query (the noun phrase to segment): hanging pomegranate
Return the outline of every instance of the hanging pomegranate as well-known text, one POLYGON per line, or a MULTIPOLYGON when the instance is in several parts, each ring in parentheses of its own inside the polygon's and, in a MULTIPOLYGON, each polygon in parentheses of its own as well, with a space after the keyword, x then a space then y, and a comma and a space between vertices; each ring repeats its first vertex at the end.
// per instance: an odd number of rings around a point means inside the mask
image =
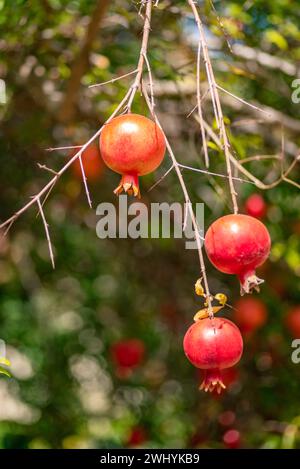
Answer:
POLYGON ((183 343, 184 351, 190 362, 196 367, 205 370, 205 376, 200 388, 211 392, 215 390, 219 393, 226 387, 222 379, 221 370, 234 366, 240 360, 243 349, 243 340, 240 332, 238 328, 234 323, 227 319, 214 317, 213 319, 208 318, 197 321, 190 327, 185 335, 183 343))
POLYGON ((255 269, 264 263, 269 255, 271 244, 270 236, 267 229, 263 223, 256 219, 247 215, 237 214, 233 214, 224 216, 216 220, 209 228, 205 237, 205 246, 207 254, 210 260, 215 267, 222 272, 229 274, 234 274, 238 276, 241 286, 241 294, 249 293, 254 289, 258 289, 258 285, 264 282, 255 275, 255 269))
POLYGON ((159 126, 153 121, 141 115, 135 114, 126 114, 115 118, 105 125, 100 137, 100 151, 103 159, 107 166, 116 172, 122 175, 121 182, 115 190, 115 194, 120 194, 123 190, 130 195, 140 196, 139 183, 138 178, 155 170, 161 163, 164 157, 166 147, 165 140, 163 133, 159 126))

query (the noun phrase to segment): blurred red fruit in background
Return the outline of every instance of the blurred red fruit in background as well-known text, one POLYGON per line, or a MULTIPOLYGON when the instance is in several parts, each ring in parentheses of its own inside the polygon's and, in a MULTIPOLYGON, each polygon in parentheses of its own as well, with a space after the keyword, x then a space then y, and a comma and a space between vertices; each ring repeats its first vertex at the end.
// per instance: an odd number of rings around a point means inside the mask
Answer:
POLYGON ((243 297, 237 301, 234 305, 234 318, 243 333, 249 333, 253 332, 264 325, 267 319, 268 314, 267 309, 265 305, 260 299, 253 297, 243 297))
POLYGON ((240 447, 241 443, 241 441, 240 432, 234 429, 232 429, 225 432, 225 434, 223 436, 223 441, 226 447, 232 449, 236 449, 240 447))
MULTIPOLYGON (((85 174, 89 182, 94 182, 98 180, 102 177, 104 169, 104 165, 102 160, 98 146, 94 144, 90 144, 83 152, 81 157, 85 174)), ((73 174, 78 178, 82 178, 82 173, 79 159, 78 157, 72 165, 73 174)), ((79 148, 74 150, 73 150, 70 156, 74 156, 78 152, 79 148)))
POLYGON ((253 217, 261 219, 264 218, 267 212, 267 206, 262 196, 258 194, 253 194, 247 198, 245 205, 245 209, 247 214, 253 217))
POLYGON ((144 344, 141 340, 137 339, 129 339, 125 340, 122 340, 112 345, 111 350, 111 355, 114 362, 117 366, 117 370, 119 377, 124 378, 128 377, 131 373, 133 369, 140 365, 143 360, 145 353, 145 348, 144 344))
POLYGON ((236 418, 236 417, 235 413, 229 410, 228 411, 222 412, 219 416, 218 420, 221 426, 231 426, 234 422, 236 418))
POLYGON ((148 439, 146 430, 142 427, 141 426, 137 426, 132 428, 127 442, 127 446, 138 446, 144 443, 148 439))
POLYGON ((296 306, 289 310, 286 317, 285 321, 288 328, 292 334, 294 338, 300 338, 300 306, 296 306))

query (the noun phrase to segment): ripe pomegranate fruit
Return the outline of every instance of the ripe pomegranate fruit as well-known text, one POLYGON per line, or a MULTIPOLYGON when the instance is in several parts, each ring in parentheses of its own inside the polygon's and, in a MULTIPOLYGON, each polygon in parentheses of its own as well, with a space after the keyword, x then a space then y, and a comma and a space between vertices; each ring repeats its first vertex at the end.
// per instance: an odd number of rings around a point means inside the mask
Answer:
MULTIPOLYGON (((94 144, 90 144, 83 152, 81 158, 85 174, 89 182, 94 182, 100 179, 102 176, 104 168, 103 162, 100 155, 99 148, 94 144)), ((82 174, 79 158, 77 158, 73 164, 72 167, 73 172, 76 177, 81 178, 82 174)), ((71 153, 71 157, 75 155, 78 151, 78 148, 71 153)))
POLYGON ((189 328, 184 338, 183 345, 185 353, 190 362, 196 367, 205 370, 205 376, 200 388, 211 392, 215 390, 219 393, 226 387, 223 381, 220 370, 234 366, 240 360, 243 349, 243 342, 241 334, 237 326, 232 322, 227 319, 214 317, 213 319, 207 318, 203 319, 196 322, 189 328))
POLYGON ((285 322, 288 328, 292 334, 294 338, 300 338, 300 306, 296 306, 294 307, 288 311, 285 322))
POLYGON ((238 276, 241 286, 241 294, 249 293, 254 289, 258 289, 258 285, 264 281, 255 276, 255 270, 258 266, 262 265, 269 255, 271 244, 270 236, 266 228, 263 223, 256 219, 247 215, 237 214, 233 214, 224 216, 216 220, 209 228, 205 237, 205 246, 207 254, 210 260, 215 267, 222 272, 229 274, 234 274, 238 276))
POLYGON ((240 447, 241 445, 241 439, 240 432, 234 429, 232 429, 227 431, 226 431, 224 435, 223 436, 223 441, 226 447, 230 449, 236 449, 240 447))
POLYGON ((260 299, 253 297, 245 297, 238 300, 234 305, 234 318, 243 333, 249 333, 253 332, 264 325, 267 319, 268 314, 267 309, 265 305, 260 299))
POLYGON ((123 190, 130 195, 140 196, 138 177, 145 175, 155 170, 162 162, 165 152, 166 147, 165 140, 163 133, 157 124, 151 120, 141 115, 135 114, 126 114, 115 118, 105 125, 100 137, 100 151, 103 159, 107 166, 116 172, 122 174, 121 182, 115 190, 115 194, 120 194, 123 190))
POLYGON ((122 340, 112 345, 111 350, 111 354, 114 361, 118 368, 119 376, 126 377, 130 371, 140 365, 143 360, 145 353, 145 348, 144 344, 141 340, 137 339, 129 339, 125 340, 122 340))
POLYGON ((246 199, 245 207, 246 213, 250 216, 260 219, 264 218, 267 212, 267 206, 263 198, 260 194, 253 194, 246 199))

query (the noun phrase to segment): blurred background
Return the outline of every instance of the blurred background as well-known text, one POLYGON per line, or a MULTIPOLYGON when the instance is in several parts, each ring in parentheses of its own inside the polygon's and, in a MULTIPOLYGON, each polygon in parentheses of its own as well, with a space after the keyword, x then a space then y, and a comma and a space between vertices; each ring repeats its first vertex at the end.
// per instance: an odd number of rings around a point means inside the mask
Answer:
MULTIPOLYGON (((266 192, 249 183, 238 184, 240 210, 262 218, 272 236, 272 253, 258 275, 265 279, 260 292, 240 301, 237 278, 220 274, 206 261, 211 292, 224 292, 235 309, 224 309, 224 315, 241 325, 246 347, 240 364, 226 373, 227 390, 220 397, 197 391, 201 377, 184 356, 181 340, 201 304, 193 289, 199 274, 197 251, 186 250, 183 239, 97 239, 95 228, 97 221, 95 210, 88 208, 79 169, 74 165, 58 182, 44 206, 56 257, 56 270, 51 267, 43 226, 35 206, 23 215, 0 241, 0 338, 5 341, 12 378, 0 374, 0 448, 113 448, 123 447, 186 448, 300 448, 300 364, 292 363, 292 340, 300 336, 300 195, 297 187, 285 181, 266 192)), ((0 4, 0 77, 6 88, 6 102, 0 103, 0 217, 3 222, 44 185, 52 175, 38 168, 37 162, 58 171, 70 157, 69 151, 47 152, 48 147, 83 144, 111 114, 130 86, 132 77, 90 90, 90 84, 103 82, 136 69, 143 23, 137 2, 121 0, 48 0, 27 2, 2 0, 0 4)), ((255 177, 271 185, 298 155, 300 140, 300 104, 292 103, 293 82, 299 75, 300 53, 299 11, 291 0, 214 1, 215 11, 209 1, 199 2, 217 81, 222 87, 268 111, 268 116, 223 93, 222 103, 234 155, 255 177)), ((154 10, 148 55, 153 71, 157 112, 180 163, 204 169, 203 152, 199 126, 192 116, 186 117, 196 104, 196 66, 197 30, 186 2, 162 0, 154 10)), ((226 179, 185 171, 184 176, 193 202, 205 202, 205 226, 230 211, 230 196, 226 179)), ((118 202, 112 192, 120 178, 103 166, 95 149, 86 156, 86 171, 94 206, 103 201, 118 202)), ((147 191, 170 166, 169 156, 156 172, 141 180, 142 200, 146 203, 184 201, 175 173, 172 173, 151 192, 147 191)), ((209 140, 210 171, 225 173, 224 157, 213 140, 209 140)), ((207 97, 202 105, 205 118, 215 128, 211 103, 207 97)), ((137 93, 132 111, 148 115, 146 105, 137 93)), ((288 177, 299 184, 299 164, 288 177)), ((203 91, 208 87, 203 73, 203 91)))

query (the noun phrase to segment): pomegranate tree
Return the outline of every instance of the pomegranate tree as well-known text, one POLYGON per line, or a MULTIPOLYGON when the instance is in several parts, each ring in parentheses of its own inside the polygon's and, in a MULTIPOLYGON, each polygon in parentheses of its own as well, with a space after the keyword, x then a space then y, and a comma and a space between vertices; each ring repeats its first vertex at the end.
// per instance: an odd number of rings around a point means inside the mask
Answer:
POLYGON ((263 198, 260 194, 255 193, 251 195, 250 195, 246 201, 245 206, 246 213, 251 216, 257 218, 261 219, 265 217, 267 210, 267 206, 263 198))
POLYGON ((234 366, 240 360, 243 349, 243 342, 241 334, 238 328, 234 323, 227 319, 214 317, 213 319, 207 318, 199 320, 190 327, 184 337, 183 345, 185 353, 190 362, 196 367, 205 371, 205 376, 200 388, 211 392, 215 390, 219 393, 226 387, 222 379, 221 370, 234 366))
POLYGON ((271 244, 270 236, 267 229, 263 223, 257 219, 247 215, 237 214, 230 214, 222 217, 216 220, 209 228, 205 237, 205 246, 208 257, 214 266, 219 270, 224 273, 237 275, 240 281, 241 287, 241 294, 245 293, 249 293, 254 289, 258 289, 258 285, 264 281, 255 276, 255 269, 263 264, 269 255, 271 244))
POLYGON ((140 196, 139 185, 138 178, 155 170, 161 163, 164 157, 166 147, 165 140, 163 133, 159 126, 153 121, 141 115, 131 113, 124 115, 118 116, 105 125, 100 137, 100 151, 103 159, 107 166, 116 172, 122 174, 121 182, 115 190, 115 194, 120 194, 123 190, 130 195, 140 196))

